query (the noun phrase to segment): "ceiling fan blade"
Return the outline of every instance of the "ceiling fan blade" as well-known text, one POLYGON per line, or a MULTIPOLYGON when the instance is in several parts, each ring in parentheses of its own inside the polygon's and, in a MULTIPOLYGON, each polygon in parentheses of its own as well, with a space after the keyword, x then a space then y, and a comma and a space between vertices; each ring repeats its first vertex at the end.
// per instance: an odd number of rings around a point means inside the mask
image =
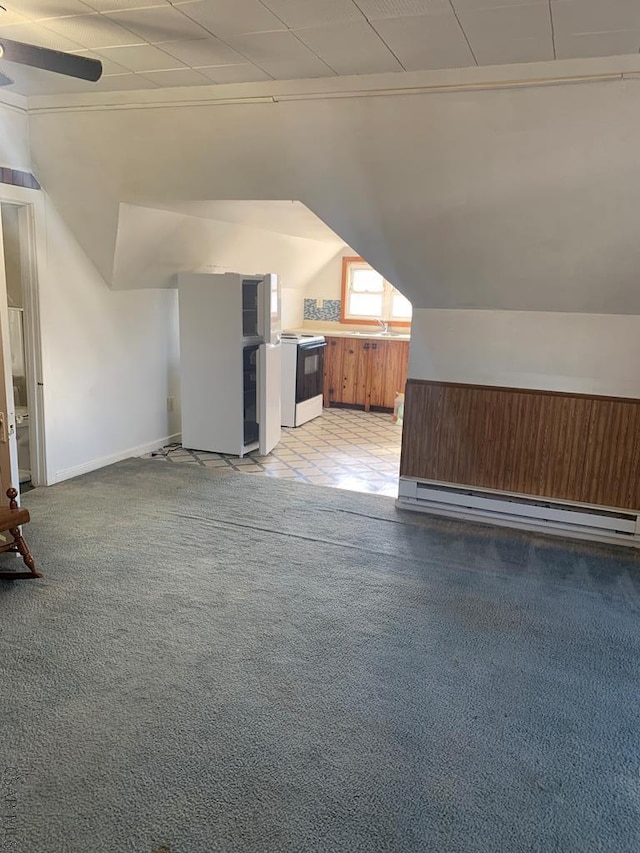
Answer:
POLYGON ((14 41, 9 39, 0 38, 1 57, 5 60, 92 82, 96 82, 102 76, 102 64, 99 60, 14 41))
POLYGON ((0 72, 0 87, 11 85, 14 81, 12 80, 8 77, 0 72))

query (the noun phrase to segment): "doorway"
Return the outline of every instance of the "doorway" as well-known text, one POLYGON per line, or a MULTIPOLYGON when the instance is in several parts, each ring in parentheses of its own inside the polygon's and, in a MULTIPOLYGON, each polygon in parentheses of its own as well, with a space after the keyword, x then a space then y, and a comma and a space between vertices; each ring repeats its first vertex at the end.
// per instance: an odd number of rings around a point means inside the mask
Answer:
POLYGON ((20 489, 24 491, 31 486, 31 465, 28 398, 27 393, 28 383, 24 334, 24 305, 22 263, 20 240, 19 207, 3 203, 1 213, 7 301, 10 361, 11 361, 11 382, 12 386, 20 489))
POLYGON ((0 190, 0 258, 2 265, 0 276, 0 331, 2 354, 2 370, 0 376, 2 383, 0 422, 0 458, 2 490, 1 501, 9 483, 22 492, 44 483, 44 456, 42 448, 39 354, 40 346, 37 300, 37 278, 33 205, 5 199, 8 191, 18 188, 2 186, 0 190))

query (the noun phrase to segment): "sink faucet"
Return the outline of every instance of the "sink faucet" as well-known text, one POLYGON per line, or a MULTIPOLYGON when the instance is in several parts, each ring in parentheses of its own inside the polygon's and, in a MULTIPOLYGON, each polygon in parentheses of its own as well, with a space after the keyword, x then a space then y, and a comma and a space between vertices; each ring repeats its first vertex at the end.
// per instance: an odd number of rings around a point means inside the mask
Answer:
POLYGON ((388 333, 388 322, 377 319, 377 321, 381 328, 382 333, 384 334, 388 333))

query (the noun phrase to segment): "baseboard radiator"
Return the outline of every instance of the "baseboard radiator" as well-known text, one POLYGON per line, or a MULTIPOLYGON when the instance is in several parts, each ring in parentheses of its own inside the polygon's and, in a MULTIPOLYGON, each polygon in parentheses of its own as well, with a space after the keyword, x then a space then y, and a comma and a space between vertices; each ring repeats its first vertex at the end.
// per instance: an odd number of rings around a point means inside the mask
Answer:
POLYGON ((399 480, 399 493, 396 505, 403 509, 450 517, 571 537, 619 544, 640 548, 640 511, 621 510, 499 492, 422 480, 403 476, 399 480))

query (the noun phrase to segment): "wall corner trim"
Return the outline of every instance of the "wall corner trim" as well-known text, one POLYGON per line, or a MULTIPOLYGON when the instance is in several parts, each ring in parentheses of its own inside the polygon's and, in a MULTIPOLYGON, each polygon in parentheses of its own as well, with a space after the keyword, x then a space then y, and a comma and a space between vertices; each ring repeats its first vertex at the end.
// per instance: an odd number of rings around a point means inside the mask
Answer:
POLYGON ((107 456, 88 461, 80 465, 58 471, 55 475, 46 485, 53 485, 99 469, 133 457, 138 457, 171 443, 181 442, 181 433, 156 438, 156 440, 107 456))

